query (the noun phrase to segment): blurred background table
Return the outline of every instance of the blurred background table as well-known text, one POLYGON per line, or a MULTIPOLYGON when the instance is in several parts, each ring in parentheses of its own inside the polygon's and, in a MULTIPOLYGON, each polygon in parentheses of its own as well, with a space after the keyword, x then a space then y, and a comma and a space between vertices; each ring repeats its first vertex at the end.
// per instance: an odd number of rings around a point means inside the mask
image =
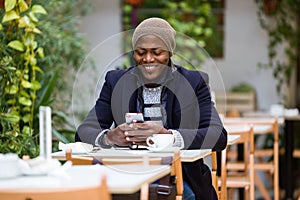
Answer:
POLYGON ((0 191, 14 190, 16 189, 20 190, 33 189, 45 189, 49 190, 54 189, 75 188, 84 188, 100 184, 101 178, 100 180, 101 175, 105 174, 109 191, 112 194, 131 194, 139 191, 143 184, 148 184, 170 173, 170 165, 114 165, 112 166, 108 165, 104 166, 100 165, 83 165, 81 166, 73 166, 67 169, 66 173, 59 176, 48 175, 32 176, 19 176, 15 178, 7 179, 0 179, 0 191))

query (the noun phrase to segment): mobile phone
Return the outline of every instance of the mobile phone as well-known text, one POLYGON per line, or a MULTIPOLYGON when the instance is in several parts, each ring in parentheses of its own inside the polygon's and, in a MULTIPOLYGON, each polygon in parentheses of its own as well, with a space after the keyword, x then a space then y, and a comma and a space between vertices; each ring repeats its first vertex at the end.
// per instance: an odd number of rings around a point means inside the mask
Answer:
POLYGON ((127 124, 133 123, 136 122, 134 123, 139 123, 144 122, 144 120, 143 113, 126 113, 125 116, 125 120, 127 124))

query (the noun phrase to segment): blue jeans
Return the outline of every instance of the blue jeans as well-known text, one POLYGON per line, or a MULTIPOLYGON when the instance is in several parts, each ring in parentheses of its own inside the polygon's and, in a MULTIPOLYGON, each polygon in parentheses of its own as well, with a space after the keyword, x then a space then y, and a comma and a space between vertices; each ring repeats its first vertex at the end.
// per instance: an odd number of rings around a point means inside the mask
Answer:
POLYGON ((184 181, 183 182, 184 189, 183 192, 183 199, 186 200, 195 200, 195 195, 194 193, 188 184, 184 181))

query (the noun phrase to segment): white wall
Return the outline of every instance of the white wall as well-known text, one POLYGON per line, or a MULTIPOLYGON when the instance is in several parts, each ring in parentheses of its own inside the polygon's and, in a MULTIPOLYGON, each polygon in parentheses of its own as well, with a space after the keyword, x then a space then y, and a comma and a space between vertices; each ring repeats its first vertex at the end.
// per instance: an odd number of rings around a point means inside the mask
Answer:
POLYGON ((103 84, 105 72, 110 69, 116 67, 110 64, 111 62, 120 57, 121 51, 120 45, 121 43, 121 37, 118 35, 121 30, 121 18, 120 13, 119 0, 89 0, 92 2, 93 12, 89 15, 84 17, 81 22, 79 29, 79 32, 86 38, 89 43, 87 46, 88 53, 80 68, 76 73, 76 78, 74 82, 72 97, 72 110, 75 115, 74 119, 76 127, 83 119, 83 116, 92 108, 99 94, 100 86, 103 84), (93 60, 94 64, 89 61, 93 60))
MULTIPOLYGON (((215 60, 219 68, 225 85, 225 89, 229 89, 243 81, 247 82, 255 87, 257 92, 258 109, 268 110, 271 104, 279 102, 275 88, 275 82, 270 71, 263 69, 258 69, 258 62, 267 63, 267 35, 265 31, 261 29, 256 14, 256 6, 254 0, 226 0, 225 23, 224 59, 215 60)), ((80 27, 80 32, 85 34, 91 44, 87 48, 91 50, 90 57, 94 57, 97 65, 98 74, 106 70, 108 61, 119 56, 121 51, 118 44, 118 39, 114 40, 110 37, 121 31, 121 12, 119 6, 119 0, 93 0, 94 14, 84 18, 80 27), (104 41, 107 46, 105 50, 97 45, 104 41), (105 41, 108 37, 110 41, 106 44, 105 41), (97 46, 97 51, 92 49, 97 46)), ((84 79, 91 80, 88 74, 84 79)), ((93 103, 93 100, 89 101, 93 103)))
POLYGON ((258 68, 258 62, 267 63, 268 59, 267 54, 268 56, 267 44, 268 40, 266 32, 260 27, 256 13, 257 8, 254 0, 226 0, 225 25, 225 47, 224 51, 225 55, 223 59, 216 61, 219 67, 227 90, 243 81, 247 82, 255 87, 257 92, 257 103, 258 109, 268 110, 270 105, 274 103, 278 103, 279 99, 276 93, 275 85, 276 83, 272 76, 271 71, 258 68))
POLYGON ((91 0, 93 12, 90 15, 83 18, 81 24, 79 28, 79 32, 83 33, 90 43, 91 47, 94 47, 108 38, 115 34, 119 33, 121 30, 121 15, 120 17, 121 12, 119 6, 120 5, 119 0, 91 0))

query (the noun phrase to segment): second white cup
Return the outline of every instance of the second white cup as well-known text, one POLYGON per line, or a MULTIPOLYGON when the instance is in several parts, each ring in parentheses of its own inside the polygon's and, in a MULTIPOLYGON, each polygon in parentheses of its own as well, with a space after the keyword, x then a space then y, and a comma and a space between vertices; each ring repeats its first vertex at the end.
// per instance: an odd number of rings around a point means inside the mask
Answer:
POLYGON ((149 147, 154 148, 159 148, 163 149, 172 147, 174 140, 174 136, 171 134, 153 134, 153 135, 147 138, 146 142, 149 147))

